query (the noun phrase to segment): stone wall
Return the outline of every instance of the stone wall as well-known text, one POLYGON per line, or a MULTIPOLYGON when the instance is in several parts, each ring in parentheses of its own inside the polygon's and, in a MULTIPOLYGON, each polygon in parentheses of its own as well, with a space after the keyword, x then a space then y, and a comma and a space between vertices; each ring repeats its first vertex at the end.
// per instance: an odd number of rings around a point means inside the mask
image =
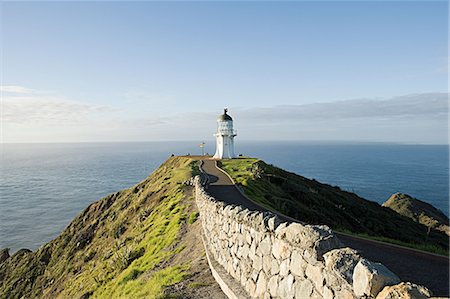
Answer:
POLYGON ((294 222, 290 223, 280 221, 276 215, 268 212, 252 212, 239 206, 227 205, 209 196, 201 184, 198 176, 193 183, 195 187, 197 203, 208 249, 215 260, 243 287, 251 298, 343 298, 374 297, 387 285, 394 285, 400 282, 398 277, 381 264, 371 262, 359 256, 356 251, 343 245, 327 226, 305 225, 294 222))

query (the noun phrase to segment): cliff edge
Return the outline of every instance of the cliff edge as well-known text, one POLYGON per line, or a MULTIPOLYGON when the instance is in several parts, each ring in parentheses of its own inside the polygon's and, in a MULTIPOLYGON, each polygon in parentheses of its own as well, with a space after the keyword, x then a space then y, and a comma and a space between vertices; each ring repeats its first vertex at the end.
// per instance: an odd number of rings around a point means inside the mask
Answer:
POLYGON ((402 193, 395 193, 381 206, 387 207, 393 210, 399 214, 407 217, 430 228, 440 231, 444 232, 450 236, 449 218, 441 211, 430 204, 402 193))
POLYGON ((58 237, 44 245, 35 252, 23 248, 10 257, 6 249, 2 251, 0 262, 0 298, 160 298, 164 297, 199 298, 225 298, 220 288, 215 282, 209 269, 200 235, 201 226, 197 220, 198 214, 194 200, 192 188, 182 183, 192 176, 194 159, 174 157, 169 159, 145 180, 130 188, 110 195, 90 205, 76 217, 58 237))

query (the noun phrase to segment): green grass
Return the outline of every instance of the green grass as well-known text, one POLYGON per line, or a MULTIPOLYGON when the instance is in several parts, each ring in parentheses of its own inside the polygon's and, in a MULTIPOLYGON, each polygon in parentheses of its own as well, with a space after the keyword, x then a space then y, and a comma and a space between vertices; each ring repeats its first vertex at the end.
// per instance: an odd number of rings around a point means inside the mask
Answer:
POLYGON ((380 236, 375 236, 363 233, 354 233, 348 230, 342 229, 335 229, 335 231, 345 234, 361 237, 367 239, 374 240, 397 245, 411 248, 419 250, 433 253, 444 256, 449 256, 449 252, 450 251, 432 244, 424 244, 410 243, 404 242, 394 239, 384 237, 380 236))
POLYGON ((343 191, 338 186, 332 186, 308 179, 267 164, 260 160, 252 158, 238 158, 240 159, 221 160, 220 165, 234 180, 237 184, 241 185, 246 195, 263 206, 270 210, 275 210, 293 218, 312 224, 326 224, 333 229, 342 230, 355 235, 365 235, 392 243, 400 244, 405 246, 438 253, 448 252, 449 244, 448 237, 443 233, 433 231, 428 234, 428 228, 387 208, 382 207, 378 204, 364 199, 352 193, 343 191))
MULTIPOLYGON (((184 214, 184 208, 181 202, 184 196, 180 186, 177 186, 166 193, 164 200, 156 207, 153 210, 143 224, 141 228, 135 229, 134 234, 144 236, 140 242, 135 246, 138 248, 144 248, 145 252, 142 256, 136 259, 122 272, 116 277, 100 288, 93 294, 93 298, 123 298, 128 297, 133 298, 150 296, 152 299, 163 295, 162 291, 164 287, 173 283, 179 282, 186 274, 185 270, 189 269, 188 264, 181 267, 170 267, 166 269, 158 270, 149 275, 145 275, 142 273, 148 273, 158 267, 159 264, 167 260, 177 252, 176 248, 172 250, 166 249, 174 244, 177 238, 184 214)), ((172 180, 179 181, 183 180, 186 176, 182 169, 175 169, 172 180)))
POLYGON ((147 179, 133 187, 110 195, 92 204, 78 215, 64 231, 54 240, 41 247, 38 251, 29 254, 19 259, 12 257, 2 264, 0 274, 3 278, 0 288, 0 293, 7 298, 38 298, 42 296, 56 298, 79 298, 84 295, 93 298, 163 298, 167 287, 184 279, 189 272, 190 267, 189 263, 178 265, 171 264, 172 258, 184 249, 184 245, 180 243, 180 228, 187 223, 186 214, 193 200, 187 197, 186 187, 182 183, 191 177, 193 159, 178 157, 174 157, 167 160, 147 179))
POLYGON ((199 214, 199 212, 194 212, 190 215, 189 220, 189 224, 193 224, 198 218, 199 214))

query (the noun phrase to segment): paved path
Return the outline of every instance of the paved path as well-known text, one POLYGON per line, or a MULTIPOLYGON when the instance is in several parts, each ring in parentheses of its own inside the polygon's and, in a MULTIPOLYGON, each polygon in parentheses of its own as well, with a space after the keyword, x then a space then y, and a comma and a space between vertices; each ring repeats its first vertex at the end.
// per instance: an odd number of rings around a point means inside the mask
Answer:
MULTIPOLYGON (((346 245, 359 251, 365 257, 373 261, 381 262, 399 276, 403 281, 407 281, 426 286, 433 291, 434 296, 449 296, 449 259, 445 257, 439 256, 389 244, 336 233, 339 237, 346 245)), ((202 168, 209 175, 211 183, 208 189, 208 191, 212 196, 229 204, 241 205, 251 210, 255 210, 264 211, 265 209, 242 195, 229 177, 223 172, 216 167, 214 160, 205 159, 202 168)), ((284 221, 289 221, 293 219, 277 213, 284 221)))

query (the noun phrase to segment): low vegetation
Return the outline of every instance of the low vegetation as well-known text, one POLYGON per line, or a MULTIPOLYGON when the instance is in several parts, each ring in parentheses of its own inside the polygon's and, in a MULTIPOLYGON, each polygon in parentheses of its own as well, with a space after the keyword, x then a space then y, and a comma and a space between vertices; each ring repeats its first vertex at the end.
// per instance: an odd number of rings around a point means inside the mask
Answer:
POLYGON ((269 209, 278 211, 286 215, 311 224, 325 224, 337 231, 341 231, 370 238, 376 238, 434 252, 441 254, 448 254, 449 243, 446 235, 437 231, 431 231, 425 226, 399 214, 392 210, 381 206, 377 203, 366 200, 353 193, 343 191, 339 187, 323 184, 315 180, 311 180, 267 164, 260 160, 252 158, 239 158, 241 159, 225 160, 220 161, 221 166, 243 189, 246 194, 255 201, 269 209))
MULTIPOLYGON (((34 253, 23 249, 0 263, 0 298, 98 298, 166 298, 168 287, 192 276, 192 269, 191 257, 186 251, 183 229, 198 218, 193 200, 192 189, 181 183, 190 178, 195 167, 192 159, 174 156, 167 161, 146 180, 131 188, 110 195, 92 204, 73 220, 71 224, 54 240, 46 244, 34 253)), ((191 278, 191 283, 202 283, 191 278)))

